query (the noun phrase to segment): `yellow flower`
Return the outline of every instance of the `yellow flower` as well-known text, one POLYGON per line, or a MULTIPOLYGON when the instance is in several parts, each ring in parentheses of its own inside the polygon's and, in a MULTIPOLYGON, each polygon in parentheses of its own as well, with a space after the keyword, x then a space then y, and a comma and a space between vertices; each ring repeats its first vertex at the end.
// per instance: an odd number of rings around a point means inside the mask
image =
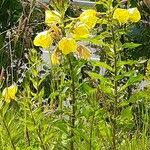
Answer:
POLYGON ((114 19, 118 20, 120 24, 122 24, 127 23, 127 22, 129 18, 129 14, 128 10, 119 8, 115 9, 113 16, 113 20, 114 19))
POLYGON ((80 22, 81 23, 77 23, 74 28, 72 32, 72 36, 77 39, 83 38, 87 38, 89 35, 89 30, 87 25, 80 22))
POLYGON ((89 28, 90 29, 94 27, 96 25, 97 19, 96 14, 98 13, 96 11, 92 9, 87 9, 89 10, 85 10, 79 17, 79 20, 87 25, 89 28))
POLYGON ((53 11, 47 10, 45 12, 45 22, 47 25, 51 25, 53 23, 61 23, 61 16, 57 11, 53 11))
POLYGON ((50 47, 52 43, 52 39, 50 34, 49 31, 42 31, 44 32, 40 32, 35 38, 33 42, 35 46, 41 46, 41 47, 46 49, 50 47))
POLYGON ((52 64, 57 65, 59 65, 60 64, 59 59, 59 53, 55 50, 52 54, 51 56, 51 60, 52 64))
POLYGON ((62 52, 65 56, 66 55, 72 52, 75 52, 77 48, 77 44, 75 40, 71 38, 70 38, 65 37, 61 39, 58 44, 59 48, 62 52))
POLYGON ((88 50, 89 49, 81 45, 79 45, 77 49, 77 52, 79 56, 80 57, 86 60, 90 59, 91 55, 90 51, 88 50))
POLYGON ((141 18, 141 16, 139 10, 136 8, 130 8, 129 10, 128 8, 129 16, 129 20, 133 22, 138 22, 141 18))
POLYGON ((18 89, 16 85, 14 85, 16 84, 12 85, 9 87, 7 87, 3 90, 2 95, 7 103, 10 103, 11 100, 15 100, 16 98, 16 96, 15 96, 17 92, 17 88, 18 89))

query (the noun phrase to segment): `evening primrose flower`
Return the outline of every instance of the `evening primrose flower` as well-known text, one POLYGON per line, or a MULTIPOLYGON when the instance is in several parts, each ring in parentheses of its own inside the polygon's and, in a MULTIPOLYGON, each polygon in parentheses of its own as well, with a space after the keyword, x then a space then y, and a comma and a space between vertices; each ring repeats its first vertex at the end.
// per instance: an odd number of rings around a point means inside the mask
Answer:
POLYGON ((65 37, 61 39, 58 44, 59 48, 62 52, 65 56, 66 55, 72 52, 75 52, 77 49, 77 45, 76 41, 72 38, 69 38, 65 37))
POLYGON ((51 61, 53 65, 59 65, 60 63, 59 58, 59 54, 56 50, 52 53, 51 57, 51 61))
POLYGON ((16 98, 16 96, 15 96, 17 92, 17 88, 18 89, 16 85, 14 84, 9 87, 7 87, 3 90, 2 95, 7 103, 10 103, 11 100, 15 100, 16 98))
POLYGON ((77 49, 77 52, 79 56, 80 57, 86 60, 90 59, 91 58, 91 54, 89 50, 89 49, 82 45, 79 45, 77 49))
POLYGON ((41 47, 46 49, 50 47, 52 43, 52 39, 50 34, 49 31, 42 31, 44 32, 40 32, 35 38, 33 42, 35 46, 41 46, 41 47))
POLYGON ((136 8, 130 8, 129 10, 128 8, 129 16, 129 21, 134 22, 138 22, 141 18, 141 16, 139 10, 136 8))
POLYGON ((117 21, 121 24, 123 24, 127 23, 127 22, 129 18, 129 14, 128 10, 120 8, 119 8, 115 9, 115 10, 113 14, 113 19, 119 20, 117 21))
POLYGON ((61 16, 57 11, 53 11, 47 10, 45 12, 45 22, 47 25, 51 25, 53 23, 61 23, 61 16))
POLYGON ((89 10, 85 10, 79 17, 79 20, 84 23, 89 27, 89 29, 93 28, 96 24, 98 18, 96 16, 97 12, 96 11, 92 9, 87 9, 89 10))
POLYGON ((87 25, 82 23, 77 23, 74 27, 72 31, 72 36, 77 39, 83 38, 87 38, 89 35, 89 30, 87 25))

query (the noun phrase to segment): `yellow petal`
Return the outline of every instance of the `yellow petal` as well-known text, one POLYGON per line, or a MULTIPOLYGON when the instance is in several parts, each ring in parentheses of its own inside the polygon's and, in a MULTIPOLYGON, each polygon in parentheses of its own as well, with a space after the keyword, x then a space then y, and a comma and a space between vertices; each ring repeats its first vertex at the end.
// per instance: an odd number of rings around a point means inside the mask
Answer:
POLYGON ((52 39, 50 34, 49 31, 42 31, 44 32, 40 32, 35 38, 33 42, 35 46, 39 46, 46 49, 50 47, 52 43, 52 39))
POLYGON ((10 103, 11 99, 8 93, 8 88, 5 88, 2 93, 2 95, 4 98, 4 100, 8 103, 10 103))
POLYGON ((78 39, 83 38, 87 38, 89 35, 89 30, 87 25, 82 23, 77 23, 79 24, 76 24, 73 30, 72 35, 74 38, 78 39))
POLYGON ((80 45, 79 45, 77 49, 77 50, 79 57, 83 58, 83 59, 87 60, 91 58, 91 54, 89 50, 87 50, 89 49, 84 46, 80 45))
POLYGON ((7 103, 8 103, 12 100, 15 100, 16 98, 16 96, 15 96, 17 92, 17 87, 14 83, 14 85, 11 85, 11 86, 4 89, 2 93, 2 95, 7 103))
POLYGON ((119 8, 115 9, 113 16, 113 20, 114 19, 118 20, 120 24, 123 24, 127 23, 127 22, 129 18, 129 14, 128 10, 119 8))
POLYGON ((62 52, 65 56, 66 55, 72 52, 75 52, 77 49, 77 44, 75 40, 71 38, 70 38, 65 37, 61 39, 58 44, 59 48, 62 52))
POLYGON ((133 22, 138 22, 141 18, 141 16, 139 10, 136 8, 130 8, 129 10, 128 8, 129 16, 129 20, 133 22))
POLYGON ((53 23, 61 23, 61 16, 58 12, 54 11, 46 10, 45 13, 45 22, 47 25, 51 25, 53 23))
POLYGON ((89 27, 89 29, 93 28, 96 24, 98 18, 96 16, 97 12, 96 11, 92 9, 87 9, 89 10, 85 10, 79 17, 79 20, 84 23, 89 27))
POLYGON ((12 85, 9 87, 8 88, 8 93, 11 99, 14 99, 12 100, 16 99, 16 96, 15 96, 17 92, 17 88, 18 89, 16 85, 14 85, 16 84, 12 85))
POLYGON ((59 65, 60 64, 59 59, 59 54, 55 51, 54 51, 51 56, 51 60, 52 64, 57 65, 59 65))

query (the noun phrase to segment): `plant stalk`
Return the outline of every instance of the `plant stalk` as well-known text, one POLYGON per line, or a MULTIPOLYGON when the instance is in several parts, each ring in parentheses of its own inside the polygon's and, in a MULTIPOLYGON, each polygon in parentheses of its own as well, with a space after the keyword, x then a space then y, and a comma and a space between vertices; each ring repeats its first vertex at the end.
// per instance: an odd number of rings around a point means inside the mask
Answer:
POLYGON ((117 75, 117 52, 116 45, 115 36, 114 29, 112 26, 112 38, 113 42, 114 58, 114 109, 113 113, 112 126, 112 137, 113 135, 112 139, 113 137, 112 142, 112 150, 116 150, 117 138, 116 128, 117 128, 116 124, 117 112, 117 107, 118 97, 117 82, 115 79, 115 78, 117 75))
POLYGON ((92 142, 93 130, 94 123, 95 115, 95 111, 94 114, 93 114, 90 128, 90 139, 89 150, 92 150, 92 142))
POLYGON ((70 55, 69 57, 69 61, 70 73, 72 82, 71 85, 71 93, 72 97, 71 104, 72 108, 71 121, 71 129, 70 133, 71 131, 70 136, 71 139, 70 144, 70 150, 74 150, 74 138, 73 140, 74 136, 74 130, 75 126, 76 114, 76 103, 75 88, 75 82, 74 75, 73 66, 72 65, 70 55))

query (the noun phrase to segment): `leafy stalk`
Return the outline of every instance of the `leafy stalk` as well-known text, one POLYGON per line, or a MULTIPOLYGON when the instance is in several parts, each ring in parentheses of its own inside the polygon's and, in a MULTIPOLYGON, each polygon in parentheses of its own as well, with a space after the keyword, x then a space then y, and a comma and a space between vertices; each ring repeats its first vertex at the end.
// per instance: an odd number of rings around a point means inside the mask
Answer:
POLYGON ((93 114, 90 128, 90 139, 89 150, 92 150, 92 142, 93 130, 94 123, 95 115, 95 111, 94 114, 93 114))
POLYGON ((114 84, 113 82, 114 86, 114 105, 113 118, 112 123, 113 127, 112 125, 113 142, 112 145, 113 143, 112 147, 113 145, 112 149, 115 150, 116 150, 116 143, 117 139, 116 128, 116 124, 117 110, 118 95, 117 84, 117 80, 116 82, 115 78, 117 75, 117 52, 116 45, 115 36, 114 29, 112 26, 112 37, 113 43, 114 57, 114 84))
POLYGON ((70 133, 71 131, 70 136, 71 140, 70 145, 70 150, 74 150, 74 139, 73 141, 74 135, 75 122, 76 118, 76 103, 75 88, 75 83, 74 74, 73 67, 71 62, 71 58, 69 55, 69 61, 70 73, 72 82, 71 85, 71 93, 72 97, 71 104, 72 108, 71 121, 71 129, 70 133))

